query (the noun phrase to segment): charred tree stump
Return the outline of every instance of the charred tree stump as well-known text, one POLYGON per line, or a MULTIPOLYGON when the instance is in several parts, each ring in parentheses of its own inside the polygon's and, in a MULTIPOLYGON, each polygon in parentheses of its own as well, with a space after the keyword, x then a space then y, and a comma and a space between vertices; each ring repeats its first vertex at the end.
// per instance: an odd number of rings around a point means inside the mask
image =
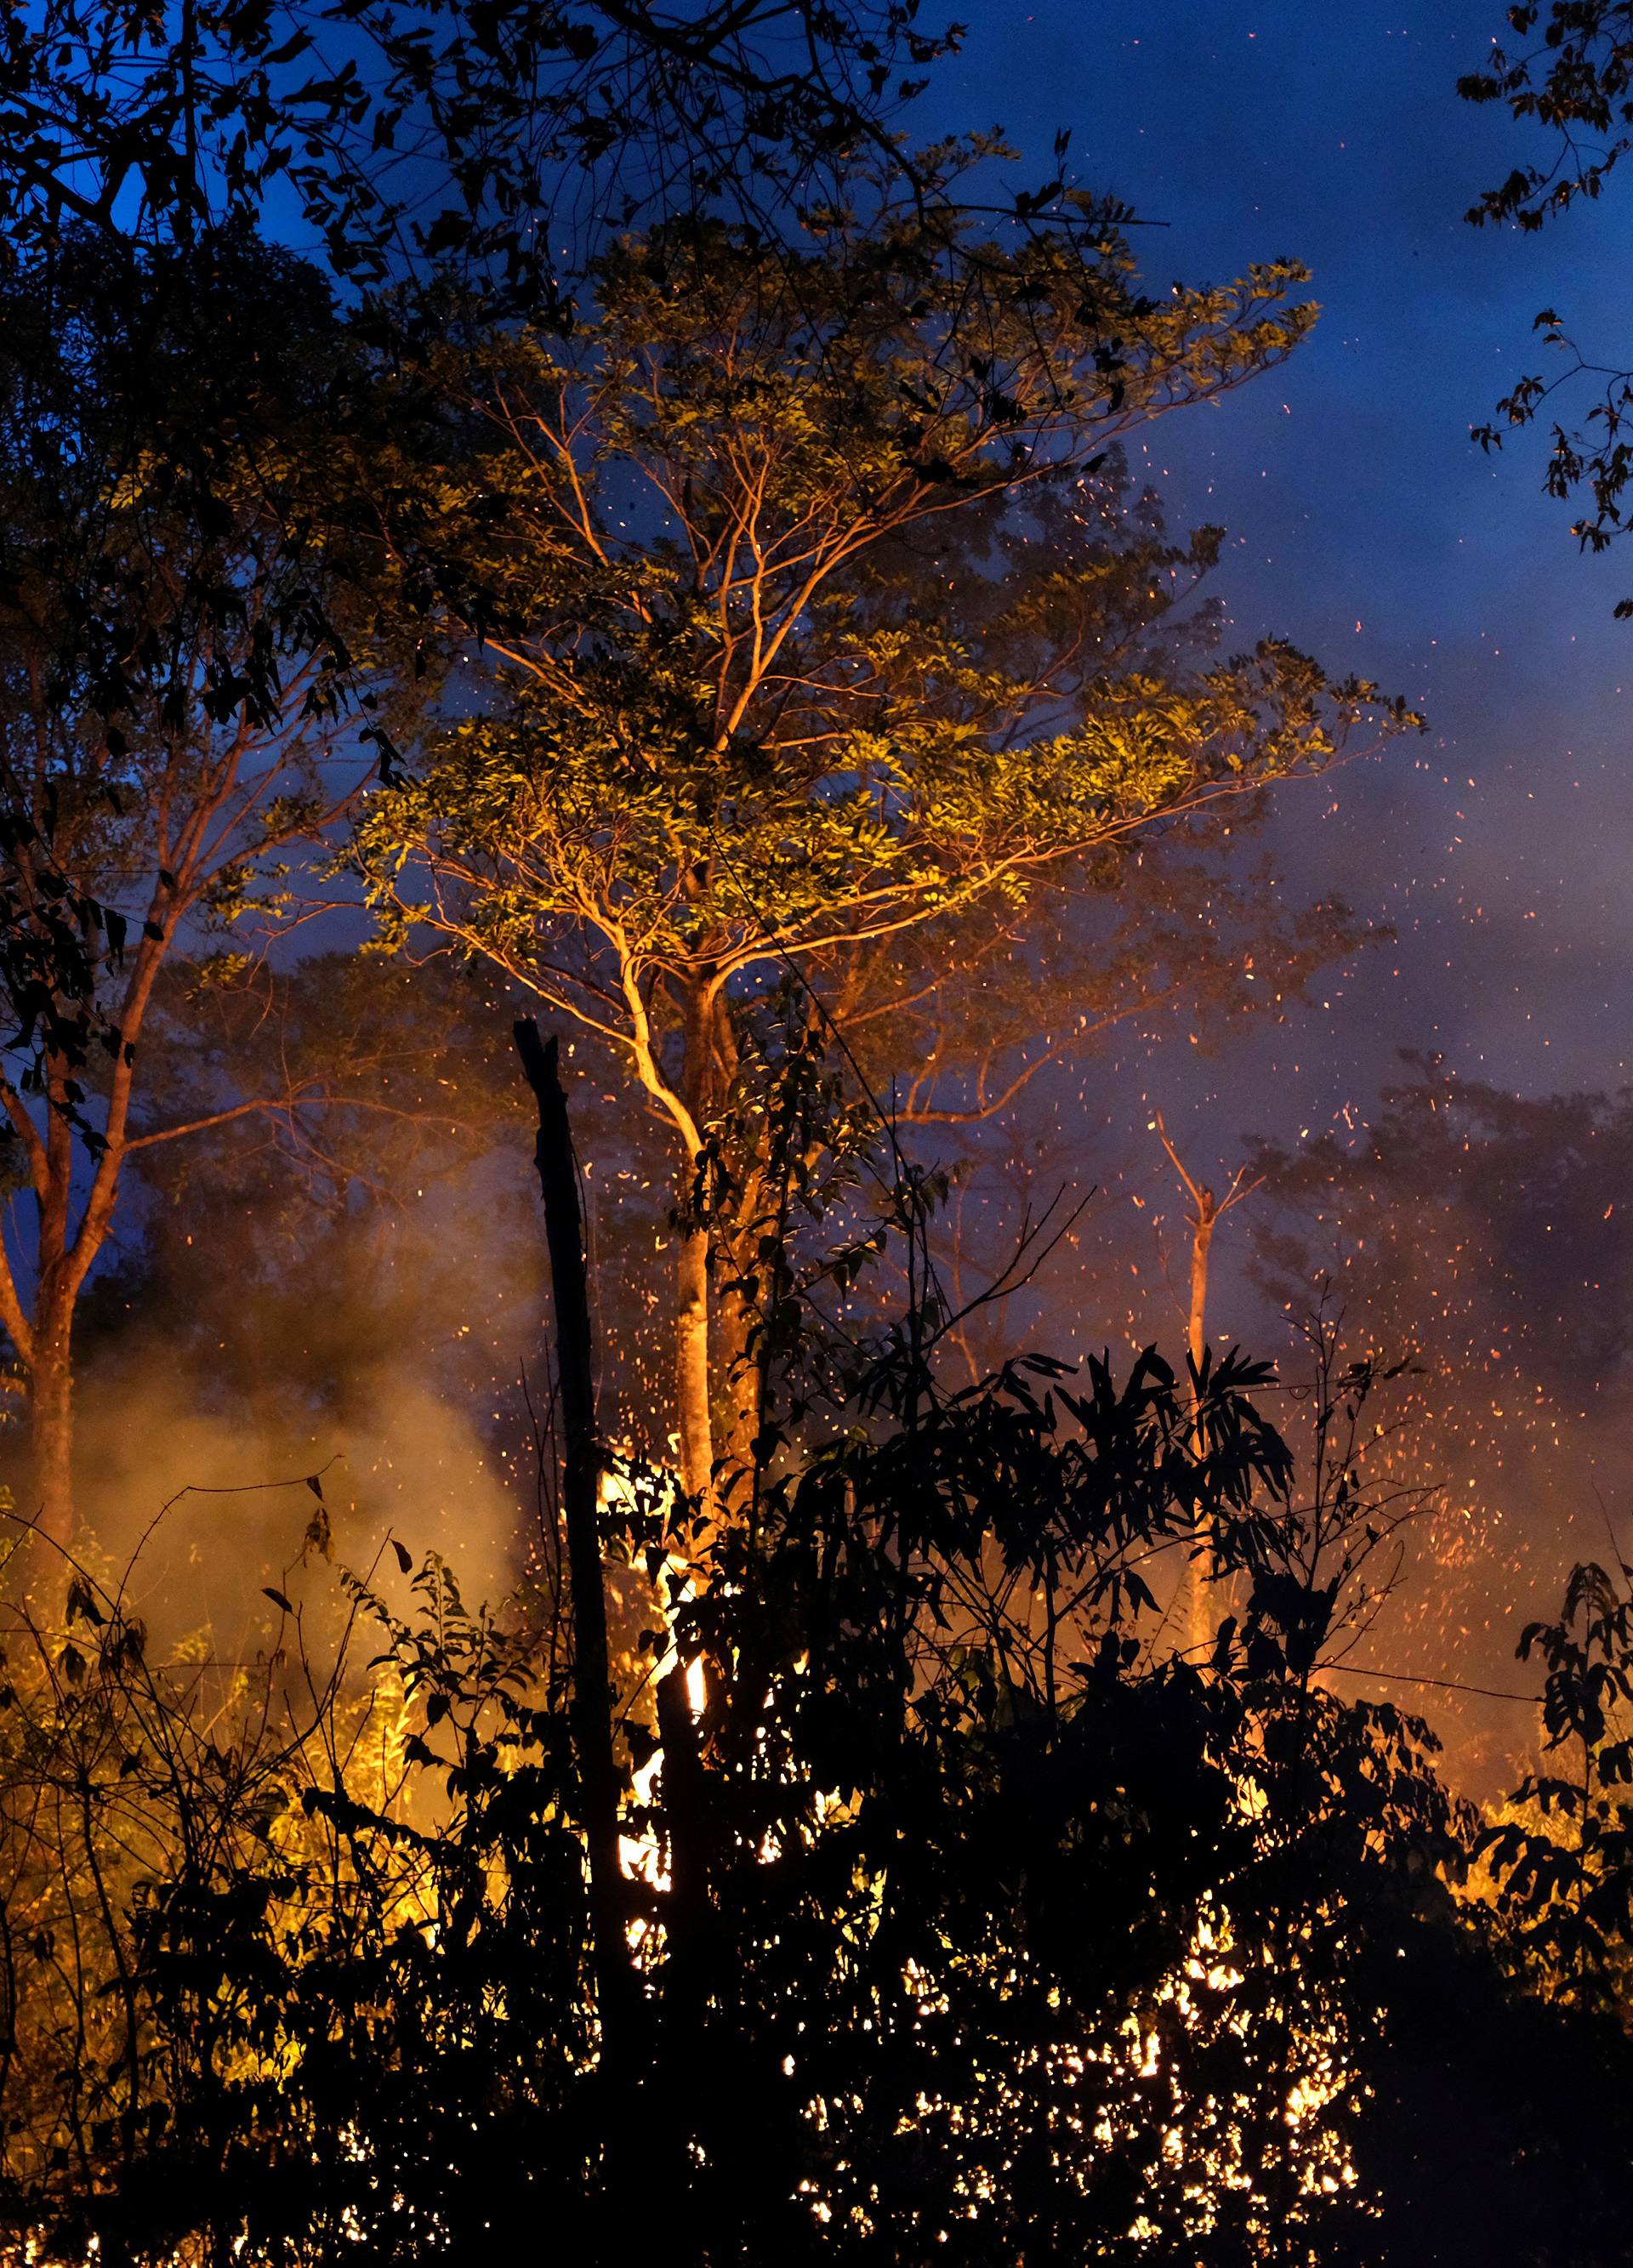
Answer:
POLYGON ((602 2054, 610 2073, 623 2073, 636 1987, 626 1935, 626 1889, 620 1852, 617 1776, 614 1753, 610 1668, 599 1517, 599 1488, 602 1460, 596 1426, 593 1339, 583 1226, 566 1097, 559 1079, 558 1041, 543 1039, 533 1018, 516 1020, 514 1038, 539 1111, 536 1152, 553 1286, 563 1454, 561 1498, 573 1616, 574 1669, 570 1720, 578 1764, 588 1870, 592 1945, 601 2019, 602 2054))

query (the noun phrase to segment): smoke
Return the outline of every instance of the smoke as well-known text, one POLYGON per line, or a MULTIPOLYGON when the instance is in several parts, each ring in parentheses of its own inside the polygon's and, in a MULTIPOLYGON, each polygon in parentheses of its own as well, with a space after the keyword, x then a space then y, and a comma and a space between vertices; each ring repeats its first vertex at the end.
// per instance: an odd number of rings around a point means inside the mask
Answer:
POLYGON ((430 1376, 376 1365, 345 1380, 345 1408, 314 1419, 296 1407, 262 1410, 259 1423, 211 1410, 208 1381, 172 1363, 138 1359, 84 1381, 75 1468, 78 1517, 100 1564, 129 1582, 129 1602, 164 1645, 206 1641, 221 1653, 251 1653, 272 1640, 281 1612, 264 1594, 270 1586, 304 1607, 325 1637, 333 1637, 340 1594, 310 1531, 326 1526, 334 1558, 370 1579, 399 1609, 407 1604, 408 1583, 388 1543, 400 1542, 417 1565, 431 1551, 449 1562, 468 1600, 497 1603, 514 1590, 527 1567, 530 1538, 516 1470, 462 1399, 430 1376))
POLYGON ((1268 1413, 1296 1434, 1307 1402, 1307 1361, 1297 1328, 1324 1301, 1349 1358, 1408 1365, 1369 1408, 1384 1429, 1368 1448, 1371 1482, 1422 1501, 1402 1535, 1404 1557, 1372 1627, 1331 1681, 1343 1697, 1393 1705, 1424 1717, 1445 1742, 1449 1777, 1480 1797, 1512 1786, 1537 1747, 1540 1672, 1515 1656, 1526 1624, 1553 1615, 1573 1563, 1633 1561, 1633 1094, 1522 1097, 1450 1074, 1433 1058, 1406 1057, 1400 1079, 1333 1128, 1276 1148, 1223 1116, 1216 1100, 1186 1108, 1169 1062, 1122 1061, 1096 1086, 1040 1083, 1012 1124, 986 1140, 942 1218, 949 1285, 965 1296, 1000 1271, 1028 1214, 1037 1220, 1054 1194, 1090 1200, 1015 1298, 981 1310, 968 1330, 973 1369, 1028 1345, 1078 1359, 1108 1347, 1126 1359, 1150 1343, 1182 1369, 1190 1242, 1186 1199, 1142 1110, 1123 1116, 1142 1084, 1168 1106, 1188 1166, 1220 1191, 1241 1166, 1269 1178, 1221 1224, 1211 1251, 1209 1341, 1278 1363, 1282 1385, 1265 1399, 1268 1413))

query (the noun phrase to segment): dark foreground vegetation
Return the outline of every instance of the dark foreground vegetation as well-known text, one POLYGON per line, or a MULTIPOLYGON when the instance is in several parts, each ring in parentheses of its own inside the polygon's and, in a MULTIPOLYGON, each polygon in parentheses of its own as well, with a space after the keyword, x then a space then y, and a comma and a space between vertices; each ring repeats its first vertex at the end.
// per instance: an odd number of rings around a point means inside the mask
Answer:
MULTIPOLYGON (((467 1603, 454 1568, 393 1543, 366 1575, 333 1564, 321 1478, 307 1482, 303 1607, 274 1588, 278 1643, 251 1665, 156 1660, 122 1584, 68 1556, 13 1633, 4 1692, 4 2202, 15 2257, 294 2262, 486 2257, 530 2228, 577 2257, 616 2259, 635 2243, 681 2261, 1598 2262, 1626 2259, 1633 2056, 1622 2018, 1633 1904, 1630 1571, 1578 1570, 1560 1622, 1526 1637, 1546 1673, 1546 1771, 1485 1826, 1437 1779, 1432 1735, 1393 1708, 1340 1701, 1322 1672, 1379 1603, 1376 1572, 1413 1504, 1370 1489, 1365 1456, 1392 1381, 1341 1359, 1320 1321, 1285 1432, 1264 1414, 1272 1373, 1232 1354, 1179 1380, 1153 1352, 1124 1374, 1027 1357, 957 1394, 936 1385, 937 1344, 952 1322, 930 1279, 898 1324, 846 1344, 816 1332, 775 1233, 764 1239, 767 1326, 752 1348, 761 1423, 753 1462, 701 1505, 596 1441, 577 1203, 555 1061, 529 1038, 558 1321, 559 1391, 543 1459, 534 1580, 499 1615, 467 1603), (1156 1611, 1164 1568, 1189 1557, 1206 1579, 1214 1644, 1186 1660, 1156 1611), (314 1652, 326 1591, 346 1606, 336 1646, 314 1652)), ((886 1226, 911 1247, 922 1236, 921 1191, 907 1183, 886 1226)))

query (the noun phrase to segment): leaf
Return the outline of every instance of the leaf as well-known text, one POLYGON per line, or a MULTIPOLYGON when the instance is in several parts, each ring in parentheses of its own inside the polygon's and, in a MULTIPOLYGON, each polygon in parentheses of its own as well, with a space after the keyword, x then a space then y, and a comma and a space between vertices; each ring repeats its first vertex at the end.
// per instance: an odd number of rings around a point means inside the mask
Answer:
POLYGON ((295 1610, 290 1600, 281 1590, 272 1587, 262 1587, 264 1594, 285 1614, 293 1616, 295 1610))
POLYGON ((401 1573, 407 1574, 410 1572, 412 1565, 411 1556, 404 1545, 394 1536, 391 1542, 401 1573))
POLYGON ((70 1625, 78 1619, 85 1620, 96 1627, 101 1627, 107 1619, 96 1602, 89 1584, 84 1577, 76 1574, 70 1580, 68 1587, 65 1618, 70 1625))

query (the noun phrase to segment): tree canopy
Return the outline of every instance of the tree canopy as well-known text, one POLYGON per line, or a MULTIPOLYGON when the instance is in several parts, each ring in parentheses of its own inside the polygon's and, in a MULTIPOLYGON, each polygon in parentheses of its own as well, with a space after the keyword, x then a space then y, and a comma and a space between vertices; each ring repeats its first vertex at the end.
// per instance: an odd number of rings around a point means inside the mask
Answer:
POLYGON ((914 165, 888 129, 892 114, 921 87, 923 69, 957 47, 958 26, 920 24, 917 0, 728 0, 692 9, 633 0, 537 0, 495 10, 457 0, 230 0, 166 11, 111 0, 49 0, 11 22, 0 69, 0 239, 23 248, 52 243, 71 224, 150 242, 196 240, 287 197, 338 275, 380 281, 412 260, 457 256, 558 309, 608 217, 778 206, 862 148, 924 187, 935 169, 914 165))
MULTIPOLYGON (((1408 713, 1280 644, 1190 668, 1164 658, 1160 632, 1176 596, 1213 562, 1211 531, 1178 546, 1122 517, 1108 453, 1120 434, 1238 384, 1292 350, 1313 312, 1287 300, 1297 269, 1259 269, 1233 287, 1146 298, 1121 243, 1035 232, 948 255, 948 232, 908 211, 858 236, 842 213, 796 260, 724 228, 630 241, 597 270, 595 314, 568 341, 510 329, 488 341, 467 395, 470 458, 461 507, 479 497, 493 528, 477 578, 493 595, 496 682, 432 743, 412 777, 370 797, 349 850, 391 936, 425 935, 484 955, 612 1046, 673 1129, 690 1174, 731 1096, 744 1003, 794 970, 805 976, 973 907, 1022 903, 1038 877, 1326 763, 1358 719, 1399 726, 1408 713)), ((712 1462, 694 1360, 682 1415, 683 1462, 694 1485, 712 1462)))

